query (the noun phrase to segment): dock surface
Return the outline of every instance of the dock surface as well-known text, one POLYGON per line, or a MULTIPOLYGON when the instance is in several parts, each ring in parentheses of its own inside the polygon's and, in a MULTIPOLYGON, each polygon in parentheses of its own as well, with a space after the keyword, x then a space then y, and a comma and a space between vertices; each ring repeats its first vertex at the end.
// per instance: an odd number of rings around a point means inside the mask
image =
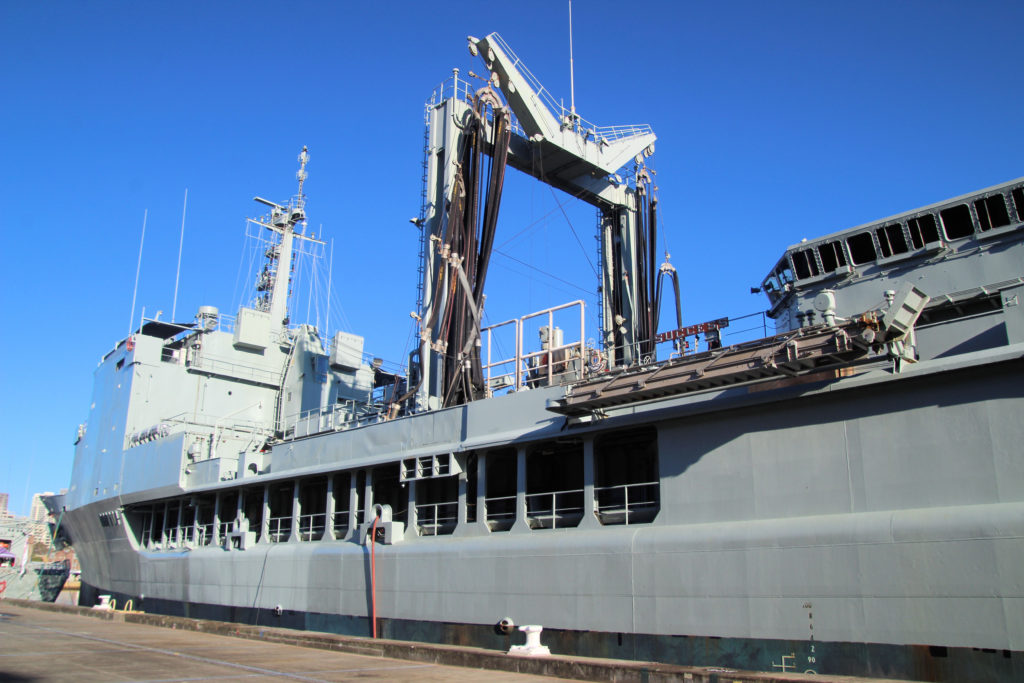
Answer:
MULTIPOLYGON (((88 683, 168 683, 175 681, 303 681, 328 683, 342 681, 463 681, 555 683, 559 681, 595 681, 618 683, 880 683, 883 679, 773 672, 755 672, 715 667, 698 667, 560 655, 545 657, 518 657, 479 648, 385 640, 122 611, 96 610, 73 606, 18 600, 0 600, 0 680, 9 683, 49 682, 88 683)), ((883 683, 910 683, 888 679, 883 683)))
POLYGON ((310 682, 369 681, 478 681, 551 683, 560 679, 503 671, 492 671, 340 652, 170 628, 123 622, 23 607, 0 601, 0 680, 12 683, 44 682, 109 683, 120 682, 149 683, 179 681, 303 681, 310 682))

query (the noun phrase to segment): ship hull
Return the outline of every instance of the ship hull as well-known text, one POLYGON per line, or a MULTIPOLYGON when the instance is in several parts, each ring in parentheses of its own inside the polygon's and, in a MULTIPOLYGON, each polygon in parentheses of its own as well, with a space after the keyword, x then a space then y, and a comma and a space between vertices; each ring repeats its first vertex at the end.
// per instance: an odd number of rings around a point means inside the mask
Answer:
MULTIPOLYGON (((897 376, 882 366, 841 378, 760 383, 634 406, 595 423, 572 426, 559 415, 537 421, 550 395, 529 391, 499 404, 489 424, 468 418, 467 408, 404 420, 406 437, 388 440, 381 425, 292 442, 288 447, 303 476, 348 468, 367 449, 381 462, 404 457, 397 444, 434 426, 435 451, 480 446, 474 435, 490 432, 493 447, 556 440, 560 434, 595 435, 640 427, 656 429, 660 509, 649 523, 605 526, 586 519, 566 529, 518 527, 495 532, 480 522, 460 522, 452 535, 416 536, 375 548, 375 577, 368 548, 355 533, 343 540, 257 542, 242 549, 222 546, 151 550, 141 547, 131 524, 103 526, 96 521, 125 502, 108 498, 68 512, 86 584, 159 613, 368 635, 375 584, 378 625, 383 636, 504 648, 509 642, 493 628, 503 618, 545 626, 545 642, 556 652, 744 668, 945 680, 1005 680, 1019 674, 1024 650, 1024 603, 1018 558, 1024 557, 1024 473, 1021 466, 1024 348, 1020 344, 921 364, 897 376), (324 463, 323 452, 343 454, 324 463)), ((145 500, 145 490, 128 499, 145 500)))

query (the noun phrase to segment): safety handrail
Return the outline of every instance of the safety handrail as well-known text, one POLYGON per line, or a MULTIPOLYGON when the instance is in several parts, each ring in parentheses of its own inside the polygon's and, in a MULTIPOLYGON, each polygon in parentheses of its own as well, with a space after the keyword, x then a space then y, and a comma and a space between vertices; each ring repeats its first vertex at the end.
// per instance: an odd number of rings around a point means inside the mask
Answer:
MULTIPOLYGON (((526 494, 527 510, 527 518, 542 523, 549 520, 552 529, 558 528, 558 519, 571 519, 577 515, 581 517, 584 511, 583 502, 584 489, 567 490, 530 494, 526 494)), ((575 519, 570 526, 574 526, 578 523, 579 519, 575 519)))
POLYGON ((268 540, 271 542, 280 542, 287 541, 291 533, 292 521, 292 515, 273 517, 268 518, 268 540))
POLYGON ((417 524, 422 535, 438 535, 449 526, 453 527, 457 521, 458 501, 449 501, 449 502, 416 504, 417 524))
POLYGON ((660 487, 658 481, 596 487, 594 489, 597 511, 604 524, 615 523, 606 517, 622 515, 624 524, 630 524, 630 518, 640 511, 648 511, 660 505, 659 497, 660 487))
POLYGON ((524 372, 524 364, 535 358, 544 358, 542 366, 530 370, 542 370, 547 384, 552 384, 555 377, 565 374, 554 372, 554 366, 563 362, 553 359, 558 352, 576 349, 580 360, 585 356, 585 301, 576 300, 524 315, 517 319, 506 320, 481 329, 481 334, 484 338, 486 358, 482 365, 485 376, 486 384, 489 388, 507 388, 511 391, 519 391, 531 381, 524 372), (548 342, 549 348, 531 352, 524 352, 525 344, 523 337, 526 322, 537 317, 547 316, 547 326, 549 331, 555 330, 554 313, 569 309, 579 307, 579 341, 555 346, 548 342), (513 356, 493 359, 495 331, 510 325, 514 327, 515 348, 513 356), (494 369, 502 369, 500 373, 495 374, 494 369), (511 371, 506 370, 511 365, 511 371))
POLYGON ((298 519, 298 534, 301 541, 309 541, 321 537, 325 530, 326 513, 313 513, 312 514, 300 515, 298 519))
POLYGON ((511 496, 493 497, 484 498, 485 508, 485 519, 488 521, 497 521, 510 519, 514 519, 516 515, 515 506, 516 494, 511 496), (496 512, 495 508, 503 508, 496 512))
POLYGON ((332 514, 331 519, 332 528, 336 536, 342 532, 346 532, 351 528, 350 521, 352 517, 349 511, 345 510, 340 511, 336 511, 332 514))
MULTIPOLYGON (((499 34, 495 33, 490 36, 500 48, 513 61, 513 66, 527 81, 532 89, 541 99, 552 115, 556 116, 561 123, 571 119, 571 110, 565 108, 564 102, 558 101, 543 85, 499 34)), ((576 114, 576 124, 578 128, 592 131, 596 136, 609 141, 640 135, 653 134, 653 130, 649 124, 632 124, 612 126, 597 126, 576 114)))

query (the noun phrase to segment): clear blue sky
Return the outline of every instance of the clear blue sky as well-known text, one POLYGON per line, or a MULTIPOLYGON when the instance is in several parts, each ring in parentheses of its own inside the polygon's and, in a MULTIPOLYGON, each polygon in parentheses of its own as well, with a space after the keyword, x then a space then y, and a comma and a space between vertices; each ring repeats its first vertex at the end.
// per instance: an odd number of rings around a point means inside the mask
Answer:
MULTIPOLYGON (((334 239, 335 311, 331 324, 366 336, 366 351, 400 362, 407 344, 414 301, 418 240, 408 218, 418 213, 424 101, 452 68, 483 70, 466 50, 465 37, 499 31, 551 91, 569 100, 567 4, 557 1, 462 2, 5 2, 0 7, 0 141, 4 242, 2 286, 0 491, 11 493, 11 509, 25 514, 31 493, 68 486, 76 426, 87 416, 95 364, 128 330, 143 211, 149 212, 137 309, 171 311, 184 189, 190 191, 177 318, 190 318, 201 303, 229 312, 237 303, 244 216, 257 214, 253 194, 285 201, 294 191, 295 156, 304 144, 312 152, 307 188, 309 221, 334 239)), ((659 137, 655 162, 668 249, 684 280, 684 318, 690 323, 762 310, 765 300, 749 294, 788 244, 1024 175, 1021 33, 1024 5, 1019 2, 616 2, 577 0, 574 4, 576 105, 582 116, 600 125, 650 123, 659 137)), ((510 177, 497 244, 531 226, 502 250, 581 287, 570 287, 503 257, 494 258, 487 311, 492 322, 579 297, 594 301, 594 276, 548 189, 510 177)), ((568 217, 593 259, 594 212, 569 200, 568 217)))

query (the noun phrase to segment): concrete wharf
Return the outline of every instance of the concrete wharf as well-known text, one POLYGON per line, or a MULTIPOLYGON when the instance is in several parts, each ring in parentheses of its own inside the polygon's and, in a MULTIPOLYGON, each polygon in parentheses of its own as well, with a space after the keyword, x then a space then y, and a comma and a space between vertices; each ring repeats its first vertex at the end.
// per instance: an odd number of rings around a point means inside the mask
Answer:
POLYGON ((782 673, 747 672, 715 667, 693 667, 553 655, 545 657, 518 657, 484 649, 343 636, 131 612, 100 610, 20 600, 0 600, 0 680, 15 683, 43 682, 162 683, 173 681, 263 680, 326 682, 359 680, 548 683, 565 680, 649 683, 687 682, 702 683, 868 683, 879 679, 782 673))

